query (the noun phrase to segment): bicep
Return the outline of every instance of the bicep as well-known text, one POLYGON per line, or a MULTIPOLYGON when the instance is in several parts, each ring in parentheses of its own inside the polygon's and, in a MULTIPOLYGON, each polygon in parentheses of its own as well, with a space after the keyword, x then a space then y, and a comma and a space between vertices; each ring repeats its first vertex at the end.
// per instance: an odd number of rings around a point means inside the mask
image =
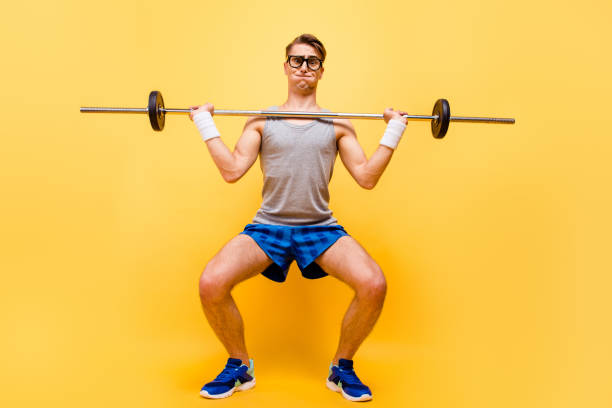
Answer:
POLYGON ((344 165, 355 180, 359 183, 361 171, 360 170, 368 161, 363 149, 357 139, 356 134, 352 125, 348 126, 341 123, 339 131, 342 133, 338 141, 338 148, 340 157, 344 165))
POLYGON ((261 119, 249 119, 245 125, 243 132, 236 145, 233 153, 236 159, 238 169, 241 175, 250 168, 257 158, 260 148, 261 143, 260 122, 261 119))

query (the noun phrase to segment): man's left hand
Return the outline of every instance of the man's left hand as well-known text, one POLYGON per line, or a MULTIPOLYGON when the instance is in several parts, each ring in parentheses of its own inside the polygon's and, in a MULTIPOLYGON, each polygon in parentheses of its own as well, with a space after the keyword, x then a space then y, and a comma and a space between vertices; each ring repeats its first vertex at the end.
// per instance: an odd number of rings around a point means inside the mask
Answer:
POLYGON ((401 121, 402 123, 407 124, 407 119, 403 117, 403 115, 407 115, 407 113, 403 111, 396 111, 392 109, 394 108, 386 108, 383 113, 384 120, 387 124, 391 119, 397 119, 401 121))

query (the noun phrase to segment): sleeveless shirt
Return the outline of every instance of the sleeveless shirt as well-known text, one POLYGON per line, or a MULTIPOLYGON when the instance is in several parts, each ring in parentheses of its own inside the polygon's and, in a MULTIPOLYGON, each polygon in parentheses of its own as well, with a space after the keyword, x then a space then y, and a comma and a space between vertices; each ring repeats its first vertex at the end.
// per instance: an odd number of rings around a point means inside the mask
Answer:
MULTIPOLYGON (((335 131, 332 118, 319 118, 301 125, 290 123, 282 118, 268 117, 264 126, 260 148, 260 165, 263 175, 262 203, 251 223, 293 226, 316 225, 338 225, 329 208, 329 195, 328 186, 332 176, 337 150, 335 131)), ((278 110, 278 106, 273 106, 267 110, 278 110)))

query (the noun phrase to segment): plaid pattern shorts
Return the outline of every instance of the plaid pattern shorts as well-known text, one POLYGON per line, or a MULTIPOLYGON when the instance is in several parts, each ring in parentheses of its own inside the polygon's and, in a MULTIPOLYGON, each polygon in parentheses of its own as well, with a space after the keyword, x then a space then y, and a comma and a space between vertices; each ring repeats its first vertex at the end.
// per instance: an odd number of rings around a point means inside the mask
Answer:
POLYGON ((266 277, 277 282, 285 282, 290 264, 295 260, 303 276, 309 279, 317 279, 328 275, 320 266, 313 261, 341 237, 348 234, 341 225, 323 226, 290 226, 263 224, 247 224, 245 228, 240 234, 250 235, 273 262, 262 274, 266 277))

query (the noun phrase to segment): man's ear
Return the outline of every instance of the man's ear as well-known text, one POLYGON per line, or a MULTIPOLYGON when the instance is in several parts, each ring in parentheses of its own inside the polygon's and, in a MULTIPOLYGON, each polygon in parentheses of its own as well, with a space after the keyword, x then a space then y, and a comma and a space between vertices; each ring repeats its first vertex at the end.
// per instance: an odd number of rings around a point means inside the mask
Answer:
POLYGON ((290 73, 287 62, 284 62, 283 65, 283 69, 286 76, 289 76, 290 73))
POLYGON ((320 69, 320 74, 319 79, 322 79, 324 71, 324 67, 322 65, 320 69))

